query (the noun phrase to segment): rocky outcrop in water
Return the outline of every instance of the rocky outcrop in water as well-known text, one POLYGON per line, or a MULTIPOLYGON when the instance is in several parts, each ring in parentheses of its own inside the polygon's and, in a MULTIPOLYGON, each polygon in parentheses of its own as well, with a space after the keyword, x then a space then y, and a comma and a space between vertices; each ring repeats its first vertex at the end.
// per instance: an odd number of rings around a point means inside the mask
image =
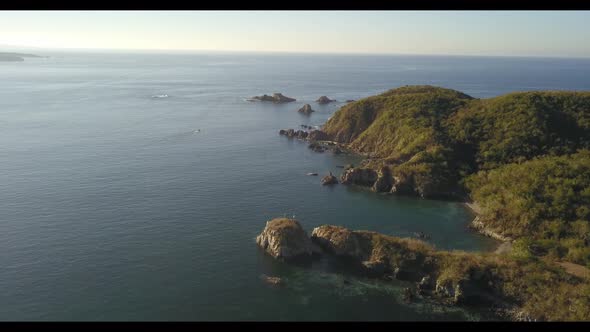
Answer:
POLYGON ((306 104, 297 111, 300 113, 302 113, 306 115, 310 115, 313 112, 315 112, 311 107, 309 104, 306 104))
POLYGON ((317 103, 322 104, 327 104, 333 102, 337 101, 336 100, 332 100, 330 99, 326 96, 322 96, 316 100, 317 103))
POLYGON ((322 185, 327 185, 338 184, 338 180, 330 171, 329 175, 324 176, 321 180, 322 185))
POLYGON ((313 130, 309 132, 309 140, 314 141, 324 141, 329 140, 329 136, 324 132, 321 130, 313 130))
POLYGON ((263 273, 260 277, 262 281, 263 280, 266 283, 273 286, 280 286, 283 284, 283 280, 279 277, 276 277, 268 276, 264 274, 263 273))
POLYGON ((257 236, 256 243, 273 257, 279 259, 287 261, 302 259, 307 259, 311 258, 313 254, 319 253, 318 247, 313 244, 305 231, 297 220, 286 218, 276 218, 267 222, 265 227, 261 234, 257 236))
POLYGON ((261 96, 255 96, 250 99, 252 100, 263 101, 277 103, 286 103, 296 101, 296 99, 288 97, 285 96, 280 93, 273 93, 273 95, 271 96, 265 94, 261 96))
POLYGON ((326 149, 323 145, 322 145, 318 143, 314 142, 313 142, 308 145, 308 148, 315 152, 322 153, 327 150, 326 149))
POLYGON ((290 138, 305 139, 307 138, 309 134, 307 131, 290 129, 281 129, 278 134, 286 136, 290 138))

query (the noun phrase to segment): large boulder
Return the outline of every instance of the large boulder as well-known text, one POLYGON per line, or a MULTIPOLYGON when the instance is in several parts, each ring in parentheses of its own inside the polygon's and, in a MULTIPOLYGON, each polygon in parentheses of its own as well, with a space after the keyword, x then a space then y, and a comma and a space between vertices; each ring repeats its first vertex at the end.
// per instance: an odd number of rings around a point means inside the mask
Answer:
POLYGON ((322 104, 327 104, 331 102, 333 102, 336 100, 332 100, 330 99, 326 96, 322 96, 316 100, 317 103, 322 104))
POLYGON ((313 254, 319 252, 318 248, 313 244, 305 231, 297 220, 288 218, 276 218, 267 222, 265 227, 261 234, 257 236, 256 243, 274 258, 286 261, 311 258, 313 254))
POLYGON ((271 96, 265 94, 261 96, 258 96, 252 97, 253 100, 266 101, 277 103, 284 103, 296 101, 296 99, 288 97, 285 96, 280 93, 273 93, 273 95, 271 96))
POLYGON ((378 174, 375 170, 368 168, 352 168, 346 170, 341 176, 341 183, 346 184, 351 184, 363 186, 373 186, 375 182, 376 182, 378 178, 378 174))
POLYGON ((390 168, 386 166, 382 166, 377 175, 377 179, 374 183, 372 187, 372 190, 376 192, 390 192, 392 188, 393 182, 392 184, 393 181, 390 168))
POLYGON ((309 104, 306 104, 297 111, 299 112, 308 115, 309 115, 313 112, 315 112, 311 107, 309 104))

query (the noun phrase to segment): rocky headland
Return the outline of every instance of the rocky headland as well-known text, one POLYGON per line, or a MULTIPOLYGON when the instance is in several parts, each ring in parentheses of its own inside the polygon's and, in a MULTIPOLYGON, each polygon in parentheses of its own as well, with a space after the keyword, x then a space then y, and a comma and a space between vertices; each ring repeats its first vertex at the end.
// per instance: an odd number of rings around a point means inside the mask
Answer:
POLYGON ((437 250, 427 243, 416 239, 394 237, 370 231, 353 231, 341 226, 325 225, 314 228, 307 242, 307 235, 301 228, 299 222, 293 219, 278 218, 270 221, 257 239, 258 244, 274 257, 302 257, 308 260, 328 256, 344 259, 366 276, 386 280, 402 280, 414 283, 414 289, 408 289, 409 294, 426 298, 448 305, 464 306, 490 310, 511 320, 557 320, 589 317, 590 311, 586 301, 588 295, 578 291, 589 285, 582 279, 574 277, 541 262, 524 261, 493 253, 484 254, 437 250), (561 292, 569 295, 563 298, 554 298, 553 287, 559 287, 561 292), (547 310, 553 305, 565 306, 565 310, 547 310), (534 281, 542 275, 543 282, 534 281))
MULTIPOLYGON (((414 196, 425 199, 441 199, 465 202, 477 215, 469 227, 504 243, 494 253, 476 253, 437 251, 419 243, 369 232, 347 230, 337 226, 327 226, 312 233, 312 239, 324 252, 340 256, 343 251, 371 275, 410 279, 418 284, 416 294, 434 294, 435 298, 445 297, 455 304, 489 304, 516 320, 590 320, 590 280, 584 277, 590 262, 590 128, 588 120, 590 105, 590 92, 548 91, 519 92, 486 99, 477 99, 458 91, 430 86, 406 86, 344 105, 318 130, 303 133, 290 129, 281 131, 282 135, 309 141, 312 149, 322 152, 329 147, 366 156, 359 166, 345 168, 339 183, 366 187, 378 193, 414 196)), ((408 299, 412 298, 414 290, 408 290, 408 299)))
POLYGON ((590 213, 584 212, 590 204, 590 196, 583 194, 590 190, 590 126, 587 120, 590 107, 590 92, 550 91, 519 92, 486 99, 477 99, 458 91, 432 86, 405 86, 343 105, 314 135, 321 135, 323 142, 331 142, 340 149, 364 156, 365 160, 359 166, 344 171, 339 179, 342 184, 366 187, 375 192, 396 195, 407 195, 427 199, 439 199, 478 203, 477 215, 469 227, 485 235, 516 246, 520 243, 530 256, 544 256, 586 266, 590 266, 590 213))

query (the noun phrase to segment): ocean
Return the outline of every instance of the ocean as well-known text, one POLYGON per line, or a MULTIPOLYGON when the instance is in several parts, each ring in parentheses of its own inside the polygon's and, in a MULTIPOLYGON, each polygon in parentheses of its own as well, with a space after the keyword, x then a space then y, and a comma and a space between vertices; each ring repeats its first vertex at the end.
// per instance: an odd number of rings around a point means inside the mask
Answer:
POLYGON ((396 56, 227 53, 164 54, 50 53, 48 58, 27 58, 23 63, 0 62, 0 290, 0 320, 54 321, 59 320, 96 321, 107 320, 182 321, 449 320, 495 319, 473 310, 443 307, 428 302, 404 303, 400 295, 405 283, 369 280, 329 261, 319 261, 309 268, 276 262, 257 247, 254 240, 270 218, 294 215, 308 232, 321 224, 332 224, 404 237, 423 230, 438 249, 481 251, 494 249, 496 242, 465 228, 474 216, 460 203, 378 195, 362 188, 320 185, 320 178, 329 172, 340 173, 339 165, 360 162, 360 157, 312 152, 305 143, 277 135, 280 128, 299 128, 301 124, 320 126, 348 99, 359 99, 404 85, 427 84, 456 89, 479 99, 525 90, 590 90, 590 60, 493 57, 396 56), (275 92, 296 98, 296 102, 280 105, 246 101, 253 96, 275 92), (283 277, 285 287, 271 287, 261 280, 261 274, 283 277), (314 102, 322 94, 342 102, 323 105, 314 102), (306 102, 316 111, 309 117, 296 112, 306 102), (305 176, 309 172, 317 172, 320 176, 305 176))

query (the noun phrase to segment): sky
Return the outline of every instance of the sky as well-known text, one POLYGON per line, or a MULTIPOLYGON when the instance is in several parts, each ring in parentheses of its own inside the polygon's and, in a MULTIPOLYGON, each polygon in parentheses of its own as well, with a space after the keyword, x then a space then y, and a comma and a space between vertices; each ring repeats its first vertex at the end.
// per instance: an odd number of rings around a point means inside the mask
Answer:
POLYGON ((524 56, 590 57, 590 11, 320 11, 0 11, 0 49, 21 46, 45 48, 143 50, 173 51, 178 50, 338 53, 457 55, 524 56))

